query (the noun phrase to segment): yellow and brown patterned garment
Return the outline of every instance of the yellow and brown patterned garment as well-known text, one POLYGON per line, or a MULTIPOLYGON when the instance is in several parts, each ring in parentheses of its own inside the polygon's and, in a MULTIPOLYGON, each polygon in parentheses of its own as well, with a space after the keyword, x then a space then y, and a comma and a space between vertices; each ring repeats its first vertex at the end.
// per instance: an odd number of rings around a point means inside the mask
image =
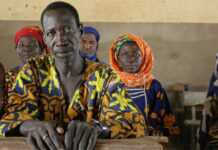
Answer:
POLYGON ((82 82, 79 88, 74 92, 70 104, 65 98, 63 88, 54 64, 54 59, 50 55, 46 56, 42 56, 30 60, 20 71, 17 76, 16 81, 12 88, 12 90, 9 94, 9 97, 5 113, 0 121, 0 135, 5 136, 14 132, 24 120, 55 120, 67 123, 71 120, 77 119, 86 121, 92 125, 93 120, 98 120, 105 126, 109 127, 111 131, 111 138, 139 137, 144 136, 144 131, 145 125, 143 116, 137 109, 131 100, 127 96, 125 88, 120 79, 110 68, 105 65, 99 64, 95 62, 86 62, 86 66, 82 82))
POLYGON ((5 81, 7 92, 9 92, 13 89, 12 88, 14 81, 15 83, 16 77, 21 67, 19 66, 16 67, 6 72, 5 77, 5 81))
POLYGON ((0 103, 1 103, 0 106, 0 119, 1 117, 4 113, 5 106, 7 102, 8 97, 8 93, 12 90, 12 86, 15 81, 17 75, 19 70, 19 67, 15 67, 17 68, 14 68, 9 71, 5 72, 4 77, 4 85, 1 86, 4 88, 3 93, 4 91, 3 97, 0 103))

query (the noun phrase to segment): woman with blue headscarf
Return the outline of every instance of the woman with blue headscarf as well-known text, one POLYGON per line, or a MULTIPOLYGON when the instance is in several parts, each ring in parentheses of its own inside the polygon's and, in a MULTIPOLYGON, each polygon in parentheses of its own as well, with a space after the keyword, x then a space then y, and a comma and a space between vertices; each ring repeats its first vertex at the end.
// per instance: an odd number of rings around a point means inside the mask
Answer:
POLYGON ((91 61, 99 62, 99 59, 97 57, 98 43, 100 39, 100 35, 98 31, 93 27, 89 26, 85 26, 83 29, 82 40, 82 50, 80 51, 80 55, 84 58, 91 61))

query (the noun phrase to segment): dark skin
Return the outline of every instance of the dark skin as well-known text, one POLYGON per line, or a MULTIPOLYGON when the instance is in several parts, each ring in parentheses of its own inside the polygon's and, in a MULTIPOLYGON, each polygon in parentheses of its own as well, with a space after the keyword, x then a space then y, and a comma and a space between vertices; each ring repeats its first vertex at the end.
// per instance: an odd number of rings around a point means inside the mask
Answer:
POLYGON ((118 63, 121 69, 126 72, 129 73, 136 73, 139 69, 141 65, 142 61, 141 53, 139 48, 137 44, 134 42, 130 42, 132 43, 124 43, 122 47, 120 49, 118 55, 118 63))
MULTIPOLYGON (((67 100, 70 102, 76 88, 78 88, 83 73, 84 67, 84 60, 80 57, 79 53, 81 40, 80 37, 80 29, 77 25, 74 16, 67 10, 61 9, 59 10, 51 10, 46 12, 43 18, 44 39, 48 47, 52 52, 55 59, 55 64, 61 80, 67 100)), ((84 122, 76 121, 71 121, 67 126, 65 133, 61 133, 56 129, 62 127, 58 122, 52 121, 44 122, 46 121, 25 121, 20 127, 20 131, 23 135, 28 137, 28 143, 31 145, 32 149, 49 150, 63 149, 72 150, 90 150, 94 149, 98 134, 96 129, 84 122)))
POLYGON ((98 44, 98 43, 94 34, 90 33, 83 33, 82 38, 82 51, 89 55, 92 55, 96 53, 97 52, 98 44))
POLYGON ((41 54, 42 54, 42 50, 40 45, 36 39, 34 37, 30 36, 24 36, 20 38, 16 47, 16 52, 18 56, 21 61, 22 65, 26 63, 29 58, 37 56, 41 54))
MULTIPOLYGON (((141 52, 138 46, 135 42, 130 42, 132 43, 124 43, 122 47, 120 49, 118 53, 118 62, 119 66, 124 72, 131 73, 136 73, 138 72, 143 61, 142 59, 141 52)), ((162 134, 158 131, 151 130, 150 132, 148 128, 147 134, 150 135, 159 136, 162 134)))

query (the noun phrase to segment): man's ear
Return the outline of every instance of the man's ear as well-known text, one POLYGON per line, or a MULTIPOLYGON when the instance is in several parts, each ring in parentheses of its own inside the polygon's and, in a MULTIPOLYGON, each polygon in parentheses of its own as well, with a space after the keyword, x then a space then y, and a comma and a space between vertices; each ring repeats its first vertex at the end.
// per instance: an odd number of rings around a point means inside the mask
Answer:
POLYGON ((43 39, 46 45, 47 45, 46 35, 44 29, 43 31, 43 39))
POLYGON ((83 33, 83 24, 81 22, 79 29, 80 27, 80 35, 84 34, 83 33))

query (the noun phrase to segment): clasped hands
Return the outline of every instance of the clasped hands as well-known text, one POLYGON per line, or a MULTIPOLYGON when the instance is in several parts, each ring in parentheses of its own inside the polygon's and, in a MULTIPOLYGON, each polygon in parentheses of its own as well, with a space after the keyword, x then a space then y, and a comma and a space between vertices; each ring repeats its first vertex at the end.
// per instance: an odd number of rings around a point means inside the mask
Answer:
POLYGON ((31 149, 36 150, 93 150, 95 146, 99 134, 97 128, 91 126, 85 122, 77 121, 71 121, 67 126, 65 130, 62 126, 59 126, 57 122, 53 121, 24 121, 26 122, 22 123, 19 129, 21 134, 27 137, 27 141, 31 148, 31 149))

